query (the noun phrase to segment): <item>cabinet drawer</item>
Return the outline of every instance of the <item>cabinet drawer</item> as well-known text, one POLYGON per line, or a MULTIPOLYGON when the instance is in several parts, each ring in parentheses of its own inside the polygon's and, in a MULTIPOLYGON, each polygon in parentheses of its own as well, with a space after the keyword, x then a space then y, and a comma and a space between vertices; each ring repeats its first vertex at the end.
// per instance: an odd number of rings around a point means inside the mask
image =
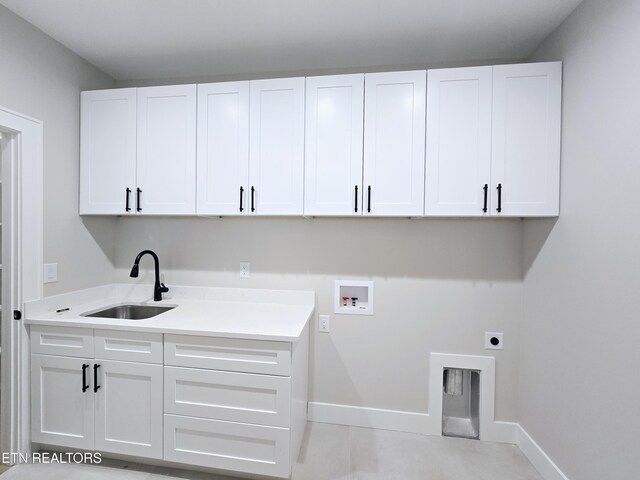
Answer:
POLYGON ((30 326, 30 335, 31 353, 39 354, 60 355, 74 357, 94 357, 94 343, 93 330, 89 329, 72 327, 55 327, 36 325, 30 326))
POLYGON ((103 330, 95 329, 95 357, 99 359, 127 361, 146 363, 159 364, 163 364, 163 345, 161 333, 130 332, 124 331, 103 330))
POLYGON ((289 377, 276 376, 209 370, 169 367, 165 367, 165 412, 174 414, 283 427, 288 427, 290 423, 290 401, 291 389, 289 377))
POLYGON ((222 338, 214 337, 200 337, 177 335, 165 335, 165 365, 201 368, 285 376, 290 375, 291 353, 290 343, 282 342, 222 338))
POLYGON ((275 427, 271 427, 171 415, 164 415, 164 460, 206 467, 215 468, 260 475, 288 478, 290 473, 289 450, 290 429, 275 427))

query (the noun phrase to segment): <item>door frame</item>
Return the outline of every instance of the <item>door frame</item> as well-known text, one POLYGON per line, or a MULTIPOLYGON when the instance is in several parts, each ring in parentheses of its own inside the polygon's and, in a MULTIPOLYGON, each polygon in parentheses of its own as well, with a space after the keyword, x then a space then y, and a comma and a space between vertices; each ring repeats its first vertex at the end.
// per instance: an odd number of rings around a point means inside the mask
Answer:
POLYGON ((9 158, 10 183, 2 186, 10 189, 13 216, 9 219, 3 218, 3 228, 7 228, 11 239, 10 277, 13 285, 10 299, 3 299, 2 320, 2 380, 0 417, 1 425, 0 447, 3 452, 31 454, 29 403, 29 344, 28 333, 23 318, 18 321, 13 320, 13 310, 24 312, 24 302, 43 298, 43 122, 0 106, 0 132, 9 135, 9 158))

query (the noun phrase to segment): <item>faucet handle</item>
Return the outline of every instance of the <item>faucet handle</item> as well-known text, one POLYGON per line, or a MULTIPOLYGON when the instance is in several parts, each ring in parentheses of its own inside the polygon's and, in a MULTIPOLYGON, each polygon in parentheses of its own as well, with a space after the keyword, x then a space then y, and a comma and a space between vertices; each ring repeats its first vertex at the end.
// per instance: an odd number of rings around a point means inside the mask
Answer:
POLYGON ((166 284, 162 283, 160 285, 160 291, 163 293, 165 293, 169 291, 169 288, 164 285, 166 284))

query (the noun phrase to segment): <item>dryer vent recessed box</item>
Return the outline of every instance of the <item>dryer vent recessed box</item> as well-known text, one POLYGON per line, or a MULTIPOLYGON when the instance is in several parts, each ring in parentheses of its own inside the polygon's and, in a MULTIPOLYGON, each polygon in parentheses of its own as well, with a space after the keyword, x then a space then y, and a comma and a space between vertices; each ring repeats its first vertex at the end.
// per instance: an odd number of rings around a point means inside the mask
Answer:
POLYGON ((334 305, 336 314, 348 314, 373 315, 374 286, 372 281, 340 280, 336 280, 335 284, 334 305))

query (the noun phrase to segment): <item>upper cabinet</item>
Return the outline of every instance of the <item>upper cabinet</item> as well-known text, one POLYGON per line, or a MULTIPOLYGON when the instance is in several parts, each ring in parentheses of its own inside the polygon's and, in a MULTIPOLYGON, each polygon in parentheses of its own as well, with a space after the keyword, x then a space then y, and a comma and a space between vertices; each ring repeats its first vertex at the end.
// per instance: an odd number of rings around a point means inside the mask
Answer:
POLYGON ((301 215, 303 211, 304 140, 304 78, 283 79, 198 85, 198 90, 197 213, 203 215, 301 215))
POLYGON ((80 174, 80 214, 122 214, 133 213, 133 191, 136 185, 136 88, 119 89, 81 92, 81 128, 80 153, 81 157, 80 174))
POLYGON ((429 216, 555 216, 559 211, 560 133, 561 95, 561 62, 432 70, 428 74, 426 181, 425 214, 429 216))
POLYGON ((490 211, 488 190, 491 183, 492 66, 481 67, 428 70, 427 105, 426 179, 425 215, 442 216, 475 216, 488 215, 490 211))
POLYGON ((305 167, 304 214, 312 216, 330 215, 343 216, 362 215, 363 131, 364 85, 364 74, 311 77, 306 79, 305 167))
POLYGON ((286 78, 284 79, 250 81, 250 120, 249 177, 249 213, 267 215, 303 215, 304 153, 304 100, 305 78, 286 78))
POLYGON ((247 195, 249 171, 249 101, 250 81, 198 85, 197 184, 197 214, 202 215, 241 215, 247 213, 247 195))
POLYGON ((122 215, 262 215, 448 217, 499 216, 558 216, 559 208, 561 93, 561 62, 528 64, 262 80, 209 84, 120 89, 82 92, 80 213, 122 215))
POLYGON ((369 74, 365 74, 364 168, 364 215, 389 216, 422 216, 424 209, 425 128, 426 71, 409 71, 369 74))
POLYGON ((137 150, 137 176, 136 207, 139 212, 149 214, 193 215, 196 211, 195 179, 196 165, 196 85, 180 85, 176 86, 151 87, 138 89, 137 150))
POLYGON ((493 66, 493 104, 492 145, 492 213, 507 216, 558 216, 559 209, 560 140, 561 130, 561 90, 562 64, 559 62, 493 66))
POLYGON ((424 71, 412 71, 375 74, 314 77, 307 79, 305 166, 305 215, 376 216, 419 216, 423 214, 424 189, 425 94, 426 79, 424 71))
POLYGON ((80 214, 114 214, 118 215, 137 214, 182 215, 195 214, 196 110, 196 85, 120 89, 82 92, 80 214))

